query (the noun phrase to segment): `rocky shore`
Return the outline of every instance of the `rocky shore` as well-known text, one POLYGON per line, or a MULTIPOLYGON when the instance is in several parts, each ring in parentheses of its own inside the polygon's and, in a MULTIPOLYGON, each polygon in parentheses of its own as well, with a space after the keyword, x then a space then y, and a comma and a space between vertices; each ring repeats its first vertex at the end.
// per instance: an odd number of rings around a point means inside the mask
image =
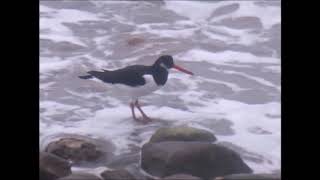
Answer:
POLYGON ((39 155, 40 167, 40 180, 245 180, 253 179, 266 180, 281 180, 280 173, 268 174, 254 174, 250 167, 245 163, 240 155, 235 151, 220 144, 215 135, 205 130, 184 126, 179 126, 168 128, 160 128, 149 138, 151 139, 135 152, 119 155, 114 155, 115 148, 111 141, 102 142, 92 138, 77 135, 61 137, 49 143, 39 155), (79 172, 71 170, 74 166, 78 167, 83 166, 89 167, 98 164, 106 168, 102 172, 94 173, 90 170, 79 172))

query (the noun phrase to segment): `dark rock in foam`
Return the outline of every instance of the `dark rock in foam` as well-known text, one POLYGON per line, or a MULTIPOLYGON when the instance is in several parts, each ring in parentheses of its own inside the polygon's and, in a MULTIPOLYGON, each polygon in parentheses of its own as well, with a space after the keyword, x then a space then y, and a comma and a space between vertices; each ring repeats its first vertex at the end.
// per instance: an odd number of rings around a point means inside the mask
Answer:
POLYGON ((141 166, 145 171, 154 176, 164 177, 175 174, 184 173, 203 178, 208 178, 238 173, 252 173, 252 171, 248 165, 246 165, 239 155, 234 151, 222 146, 206 142, 184 142, 173 141, 169 142, 149 143, 142 146, 141 162, 141 166))
POLYGON ((190 141, 213 142, 217 140, 215 136, 210 132, 205 130, 195 128, 186 126, 177 126, 179 127, 165 128, 161 128, 156 131, 151 138, 149 142, 153 143, 157 142, 170 141, 190 141))
POLYGON ((101 177, 102 176, 104 180, 136 180, 136 178, 129 172, 125 169, 120 169, 116 170, 107 170, 101 173, 101 177))
POLYGON ((112 142, 104 142, 94 139, 87 137, 78 136, 74 135, 75 136, 69 136, 63 137, 48 144, 45 151, 56 155, 60 157, 73 162, 73 164, 93 163, 101 161, 105 162, 112 158, 114 149, 112 142))
POLYGON ((39 174, 40 180, 52 180, 57 179, 57 178, 66 176, 70 174, 71 174, 71 166, 69 162, 55 155, 49 153, 43 152, 41 152, 39 156, 39 174))

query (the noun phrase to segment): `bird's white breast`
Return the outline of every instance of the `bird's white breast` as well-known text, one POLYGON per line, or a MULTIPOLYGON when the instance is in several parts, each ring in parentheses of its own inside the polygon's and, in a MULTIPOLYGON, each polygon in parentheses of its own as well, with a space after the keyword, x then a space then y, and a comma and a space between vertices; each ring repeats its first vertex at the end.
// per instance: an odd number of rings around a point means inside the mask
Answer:
POLYGON ((132 87, 130 86, 118 84, 116 84, 117 90, 118 88, 120 92, 121 90, 121 94, 125 94, 131 98, 134 99, 136 99, 142 96, 144 96, 150 94, 155 91, 163 87, 156 84, 152 75, 144 75, 143 78, 144 78, 146 82, 144 85, 132 87))

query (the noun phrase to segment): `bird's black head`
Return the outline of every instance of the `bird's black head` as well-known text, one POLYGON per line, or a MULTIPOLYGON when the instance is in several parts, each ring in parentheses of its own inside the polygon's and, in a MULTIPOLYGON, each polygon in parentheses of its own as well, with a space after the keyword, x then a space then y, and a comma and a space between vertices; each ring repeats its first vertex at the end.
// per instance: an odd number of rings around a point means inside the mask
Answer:
POLYGON ((174 66, 173 57, 169 55, 164 55, 160 56, 157 60, 154 65, 157 66, 164 67, 162 68, 168 69, 172 68, 174 66))
POLYGON ((169 55, 163 55, 159 57, 156 61, 153 66, 157 68, 162 68, 166 70, 173 68, 174 68, 180 71, 188 74, 193 75, 193 73, 179 66, 175 65, 173 61, 173 57, 169 55))

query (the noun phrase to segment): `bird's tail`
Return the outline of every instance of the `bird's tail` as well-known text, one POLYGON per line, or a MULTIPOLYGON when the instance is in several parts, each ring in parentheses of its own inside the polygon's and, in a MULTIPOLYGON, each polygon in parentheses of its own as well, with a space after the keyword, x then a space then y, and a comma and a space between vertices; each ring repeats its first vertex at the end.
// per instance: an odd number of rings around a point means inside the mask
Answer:
POLYGON ((106 73, 110 72, 110 71, 103 69, 102 68, 103 72, 97 71, 91 71, 87 72, 88 74, 86 75, 78 76, 79 78, 84 79, 90 79, 94 78, 103 79, 107 78, 105 76, 106 73))
POLYGON ((90 79, 94 77, 91 75, 84 75, 82 76, 77 76, 81 79, 90 79))

